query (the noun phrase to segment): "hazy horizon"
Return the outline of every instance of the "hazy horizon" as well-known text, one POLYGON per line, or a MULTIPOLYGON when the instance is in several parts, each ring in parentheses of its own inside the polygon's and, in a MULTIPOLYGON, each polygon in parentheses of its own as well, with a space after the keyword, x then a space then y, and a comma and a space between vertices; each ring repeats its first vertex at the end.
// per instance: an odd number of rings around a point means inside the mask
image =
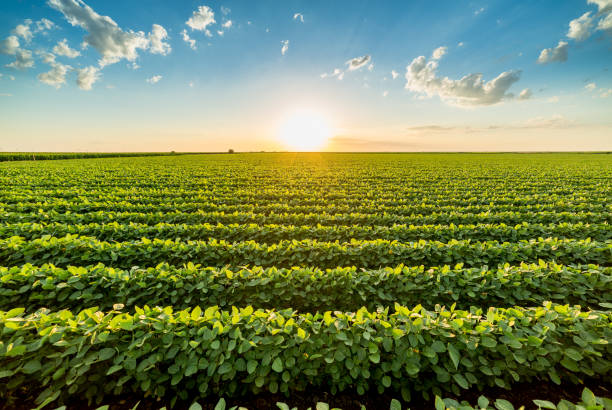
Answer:
POLYGON ((0 22, 0 152, 226 152, 293 151, 350 152, 540 152, 612 151, 612 0, 580 0, 572 2, 444 1, 433 7, 426 1, 396 2, 287 2, 187 1, 176 3, 153 0, 146 3, 93 0, 6 0, 0 22))

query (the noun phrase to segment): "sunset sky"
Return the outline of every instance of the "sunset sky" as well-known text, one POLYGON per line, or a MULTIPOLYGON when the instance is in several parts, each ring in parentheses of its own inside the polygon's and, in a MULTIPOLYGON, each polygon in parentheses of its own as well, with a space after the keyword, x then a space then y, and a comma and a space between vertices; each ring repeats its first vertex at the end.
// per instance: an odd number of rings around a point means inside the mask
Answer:
POLYGON ((0 151, 227 151, 315 149, 337 151, 496 151, 519 150, 612 150, 612 0, 490 1, 299 1, 37 0, 2 0, 0 23, 0 151))

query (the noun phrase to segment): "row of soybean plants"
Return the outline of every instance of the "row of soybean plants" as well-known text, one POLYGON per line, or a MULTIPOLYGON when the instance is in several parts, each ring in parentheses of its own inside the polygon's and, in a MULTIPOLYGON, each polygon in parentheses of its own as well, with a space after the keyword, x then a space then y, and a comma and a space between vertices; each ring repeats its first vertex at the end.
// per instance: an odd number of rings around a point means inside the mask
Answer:
POLYGON ((453 240, 446 242, 432 241, 404 242, 381 240, 352 240, 346 243, 305 240, 282 241, 274 244, 264 244, 253 241, 231 243, 223 240, 191 241, 152 239, 143 238, 137 241, 111 242, 100 241, 94 238, 68 235, 64 237, 45 237, 29 240, 16 236, 0 240, 0 265, 7 266, 25 263, 39 264, 50 263, 60 266, 102 263, 123 268, 135 266, 154 266, 163 262, 178 266, 191 262, 208 266, 235 266, 254 265, 268 267, 316 266, 322 268, 332 268, 340 266, 356 266, 364 268, 375 268, 400 264, 433 266, 462 263, 467 267, 493 266, 506 263, 536 262, 540 259, 565 264, 588 263, 612 266, 612 241, 599 241, 550 238, 515 242, 453 240))
POLYGON ((589 238, 599 241, 612 240, 612 230, 608 223, 589 223, 530 224, 525 222, 514 226, 502 224, 438 225, 401 225, 385 226, 351 225, 311 226, 305 225, 209 224, 175 224, 161 223, 153 225, 132 222, 128 223, 109 222, 104 224, 96 223, 83 224, 60 222, 38 223, 25 222, 0 224, 0 237, 21 236, 28 240, 39 238, 46 235, 59 237, 69 235, 91 236, 104 241, 125 241, 143 238, 198 240, 213 238, 232 242, 252 240, 262 243, 272 243, 284 240, 293 240, 314 239, 320 241, 337 241, 346 242, 352 239, 383 239, 393 241, 402 241, 435 240, 445 242, 454 239, 470 239, 474 241, 493 240, 503 242, 509 242, 542 237, 573 238, 589 238))
POLYGON ((26 222, 62 222, 74 224, 103 223, 115 222, 156 224, 161 223, 184 223, 195 224, 208 223, 237 224, 254 223, 260 225, 272 224, 291 225, 375 225, 380 226, 403 225, 438 225, 499 224, 516 225, 524 222, 540 224, 574 223, 612 223, 612 212, 529 212, 513 211, 494 213, 464 213, 458 212, 408 216, 388 214, 365 214, 356 212, 345 214, 313 213, 292 213, 272 214, 248 212, 233 212, 235 213, 197 211, 193 212, 133 212, 101 211, 80 213, 48 211, 41 210, 29 213, 9 212, 0 209, 0 217, 3 222, 11 223, 26 222))
POLYGON ((259 308, 292 308, 302 312, 312 312, 325 310, 354 311, 364 306, 372 311, 399 303, 406 306, 422 305, 431 310, 436 304, 468 309, 472 306, 488 307, 537 306, 549 300, 600 309, 612 299, 612 268, 594 265, 568 266, 541 262, 493 268, 436 267, 432 268, 399 266, 368 270, 352 267, 323 270, 315 268, 226 268, 201 267, 190 263, 183 267, 174 267, 165 263, 151 268, 119 269, 102 265, 60 268, 47 264, 41 266, 25 265, 0 268, 0 309, 7 310, 16 307, 25 307, 29 313, 44 307, 56 310, 67 309, 77 311, 93 306, 109 311, 119 300, 128 310, 138 306, 172 306, 176 309, 185 309, 194 306, 242 306, 249 305, 259 308))
POLYGON ((333 393, 354 387, 360 395, 369 390, 399 392, 406 401, 416 394, 428 399, 449 392, 458 396, 464 388, 511 387, 513 383, 544 378, 558 384, 564 381, 579 383, 587 376, 607 380, 612 376, 611 348, 608 342, 612 338, 611 313, 587 310, 548 302, 541 307, 472 309, 468 311, 440 308, 430 312, 418 306, 411 309, 397 304, 393 308, 371 312, 364 308, 352 313, 326 312, 311 314, 290 310, 256 310, 250 307, 221 310, 217 306, 176 311, 171 307, 136 308, 134 314, 122 312, 119 304, 111 312, 91 308, 79 312, 42 310, 26 315, 22 307, 0 312, 0 377, 6 381, 0 385, 0 397, 32 385, 42 385, 43 390, 37 398, 37 403, 45 404, 77 395, 98 403, 108 396, 131 393, 175 401, 215 395, 234 395, 247 393, 300 391, 312 386, 328 389, 333 393))

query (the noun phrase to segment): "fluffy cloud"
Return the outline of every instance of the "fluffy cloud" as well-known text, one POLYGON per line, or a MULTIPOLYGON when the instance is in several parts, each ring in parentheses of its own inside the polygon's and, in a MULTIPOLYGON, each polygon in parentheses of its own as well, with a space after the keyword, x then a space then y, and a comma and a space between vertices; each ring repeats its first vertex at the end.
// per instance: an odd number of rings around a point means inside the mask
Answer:
POLYGON ((56 26, 51 20, 44 18, 42 18, 42 19, 36 22, 36 27, 35 31, 38 32, 42 32, 55 28, 56 26))
POLYGON ((592 83, 587 84, 584 88, 590 91, 592 91, 596 89, 596 85, 593 81, 592 83))
POLYGON ((64 39, 60 41, 53 47, 53 52, 58 55, 63 56, 70 58, 75 58, 80 55, 80 52, 69 47, 67 43, 67 39, 64 39))
POLYGON ((32 54, 30 50, 22 49, 18 49, 15 54, 16 60, 11 63, 6 65, 6 67, 22 70, 33 67, 34 65, 34 60, 32 54))
POLYGON ((432 54, 432 59, 437 60, 441 59, 447 52, 447 48, 448 49, 446 46, 442 46, 435 49, 432 54))
POLYGON ((293 17, 294 20, 298 20, 303 23, 304 23, 304 18, 302 13, 295 13, 293 17))
POLYGON ((166 55, 170 53, 171 49, 170 45, 166 42, 163 41, 168 38, 167 32, 163 26, 157 24, 153 24, 151 33, 149 34, 150 48, 150 52, 153 54, 157 54, 166 55))
POLYGON ((289 40, 282 40, 281 43, 282 44, 281 53, 283 55, 285 55, 288 50, 289 46, 289 40))
POLYGON ((465 106, 484 105, 490 105, 498 103, 505 99, 509 99, 514 96, 506 91, 520 79, 520 71, 510 71, 504 72, 488 82, 484 82, 480 73, 469 74, 458 80, 437 76, 438 60, 428 60, 423 56, 418 56, 406 69, 406 83, 405 88, 411 91, 425 95, 430 97, 436 95, 446 102, 455 105, 465 106))
POLYGON ((199 6, 197 10, 193 11, 192 16, 187 20, 186 25, 190 27, 193 30, 204 31, 206 35, 210 37, 212 35, 207 27, 210 25, 215 24, 214 13, 208 6, 199 6))
POLYGON ((161 37, 163 26, 153 25, 153 32, 147 37, 144 32, 125 31, 120 28, 114 20, 108 16, 101 16, 81 0, 48 0, 49 5, 62 13, 71 25, 81 27, 88 32, 85 41, 100 53, 102 57, 98 64, 102 67, 123 60, 134 61, 138 56, 138 50, 146 50, 150 48, 152 53, 161 53, 162 49, 166 53, 170 50, 168 45, 164 46, 161 37), (152 46, 152 40, 159 42, 152 46))
POLYGON ((146 83, 147 82, 151 84, 155 84, 159 82, 163 77, 160 75, 156 75, 150 78, 146 79, 146 83))
POLYGON ((11 35, 1 42, 0 43, 0 53, 10 55, 15 55, 19 49, 20 44, 18 39, 17 36, 11 35))
POLYGON ((233 24, 232 20, 228 20, 222 24, 222 27, 226 29, 227 29, 231 28, 233 24))
POLYGON ((356 57, 351 59, 346 62, 346 65, 348 65, 348 70, 351 71, 358 70, 363 67, 367 65, 371 60, 371 56, 369 55, 364 55, 366 56, 356 57))
POLYGON ((382 95, 383 97, 387 97, 389 93, 390 92, 386 90, 384 91, 383 91, 382 95))
POLYGON ((564 41, 560 41, 556 47, 552 48, 543 49, 540 54, 537 62, 541 64, 545 64, 553 62, 563 62, 567 61, 568 55, 568 43, 564 41))
POLYGON ((399 73, 397 71, 393 70, 391 72, 392 79, 396 79, 399 75, 399 73))
POLYGON ((518 97, 518 99, 522 100, 526 100, 531 98, 533 94, 531 90, 528 88, 526 88, 521 91, 518 97))
POLYGON ((569 24, 569 30, 566 36, 575 40, 582 41, 586 39, 590 36, 590 31, 593 25, 593 17, 591 16, 591 12, 586 12, 580 17, 571 21, 569 24))
POLYGON ((30 25, 32 24, 32 20, 28 19, 26 19, 23 24, 20 24, 15 27, 11 32, 13 34, 17 36, 22 37, 25 41, 29 43, 31 40, 33 36, 32 32, 30 30, 30 25))
POLYGON ((55 55, 48 53, 42 58, 45 62, 51 65, 51 70, 47 72, 39 74, 37 77, 41 82, 59 89, 66 81, 66 76, 68 72, 72 69, 72 67, 55 61, 55 55))
POLYGON ((182 37, 185 42, 189 44, 190 47, 194 50, 196 50, 196 40, 192 39, 187 32, 186 29, 183 29, 181 33, 182 37))
POLYGON ((100 77, 100 69, 94 66, 90 66, 85 68, 77 70, 77 83, 78 87, 82 90, 87 90, 85 91, 91 90, 93 85, 100 77))

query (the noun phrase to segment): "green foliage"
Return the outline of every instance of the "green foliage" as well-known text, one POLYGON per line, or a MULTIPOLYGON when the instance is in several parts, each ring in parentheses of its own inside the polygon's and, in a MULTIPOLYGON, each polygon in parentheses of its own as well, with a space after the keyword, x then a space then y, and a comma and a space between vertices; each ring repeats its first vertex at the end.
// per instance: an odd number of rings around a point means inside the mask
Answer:
POLYGON ((425 392, 440 388, 456 393, 466 388, 491 386, 529 380, 544 373, 554 373, 571 382, 590 375, 609 379, 612 373, 608 342, 612 337, 611 314, 549 303, 539 308, 502 308, 427 311, 419 306, 411 309, 397 304, 391 314, 386 309, 376 313, 361 309, 353 313, 327 312, 314 314, 299 314, 291 310, 270 311, 256 310, 251 307, 222 310, 215 306, 200 310, 173 311, 172 307, 136 308, 134 314, 117 311, 105 312, 92 308, 79 312, 42 310, 24 317, 21 311, 0 313, 0 371, 11 380, 0 388, 0 395, 35 382, 47 388, 37 399, 38 404, 52 396, 54 400, 75 394, 100 401, 106 395, 141 391, 154 397, 182 397, 186 388, 192 397, 267 391, 289 392, 315 385, 339 391, 352 386, 383 391, 391 386, 425 392), (581 360, 568 368, 567 362, 573 350, 581 352, 581 360), (447 354, 428 349, 437 342, 446 346, 447 354), (498 342, 494 347, 481 343, 484 337, 498 342), (21 347, 18 356, 10 353, 21 347), (95 380, 104 380, 103 384, 91 383, 95 380), (533 338, 540 340, 538 344, 530 343, 533 338), (249 362, 258 364, 249 368, 249 362))
MULTIPOLYGON (((436 304, 451 306, 454 302, 459 309, 467 309, 471 306, 529 306, 551 300, 601 309, 599 305, 612 298, 612 269, 591 265, 572 267, 550 263, 487 268, 439 267, 432 268, 399 266, 374 270, 362 270, 354 268, 338 268, 327 270, 304 268, 279 269, 275 268, 230 269, 226 268, 202 268, 189 264, 181 269, 164 264, 154 268, 122 270, 104 266, 58 268, 51 265, 0 267, 0 310, 22 305, 30 311, 42 308, 81 310, 94 305, 104 310, 114 309, 117 300, 128 309, 144 304, 170 306, 180 310, 196 305, 242 306, 249 305, 259 308, 293 308, 300 311, 332 310, 353 311, 363 306, 373 310, 380 306, 393 306, 395 302, 409 306, 420 304, 432 310, 436 304)), ((494 339, 484 338, 482 343, 490 347, 496 347, 494 339)))

